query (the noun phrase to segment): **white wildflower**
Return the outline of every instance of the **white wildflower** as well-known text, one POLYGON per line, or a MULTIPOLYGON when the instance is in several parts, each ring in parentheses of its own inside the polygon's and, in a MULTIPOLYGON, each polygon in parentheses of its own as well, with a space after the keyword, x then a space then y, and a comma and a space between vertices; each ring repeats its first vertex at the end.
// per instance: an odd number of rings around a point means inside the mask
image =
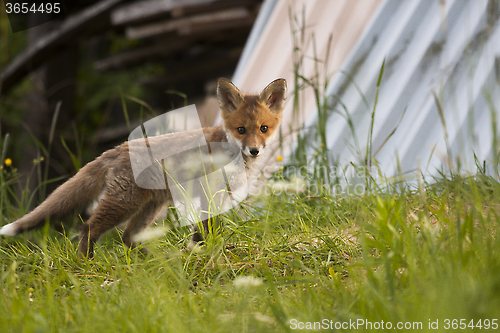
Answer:
POLYGON ((307 185, 305 180, 301 177, 296 176, 292 174, 289 181, 278 181, 269 183, 268 185, 274 193, 283 193, 287 194, 302 193, 306 191, 307 185))
POLYGON ((150 228, 143 231, 133 236, 132 235, 132 240, 139 243, 152 239, 160 238, 161 237, 167 233, 168 229, 169 228, 161 227, 157 227, 153 228, 150 228))
POLYGON ((233 285, 238 288, 253 287, 259 286, 263 283, 262 279, 252 276, 239 276, 233 281, 233 285))

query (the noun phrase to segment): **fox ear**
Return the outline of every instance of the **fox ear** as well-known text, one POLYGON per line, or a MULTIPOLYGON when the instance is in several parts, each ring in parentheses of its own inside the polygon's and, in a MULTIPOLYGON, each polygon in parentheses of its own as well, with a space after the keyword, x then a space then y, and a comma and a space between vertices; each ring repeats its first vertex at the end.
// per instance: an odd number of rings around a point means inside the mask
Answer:
POLYGON ((287 87, 286 80, 281 78, 275 80, 268 85, 264 88, 259 97, 261 102, 263 103, 273 112, 279 113, 283 110, 285 106, 287 87))
POLYGON ((219 105, 222 111, 229 112, 229 113, 233 112, 238 109, 238 108, 244 101, 242 93, 240 91, 233 83, 226 79, 220 78, 218 81, 217 94, 219 105))

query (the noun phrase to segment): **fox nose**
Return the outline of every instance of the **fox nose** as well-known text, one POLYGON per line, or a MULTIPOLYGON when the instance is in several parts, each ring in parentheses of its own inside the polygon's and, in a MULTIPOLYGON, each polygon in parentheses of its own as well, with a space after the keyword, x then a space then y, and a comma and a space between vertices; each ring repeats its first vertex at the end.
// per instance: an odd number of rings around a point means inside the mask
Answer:
POLYGON ((256 148, 251 148, 250 151, 251 155, 256 156, 259 154, 259 150, 256 148))

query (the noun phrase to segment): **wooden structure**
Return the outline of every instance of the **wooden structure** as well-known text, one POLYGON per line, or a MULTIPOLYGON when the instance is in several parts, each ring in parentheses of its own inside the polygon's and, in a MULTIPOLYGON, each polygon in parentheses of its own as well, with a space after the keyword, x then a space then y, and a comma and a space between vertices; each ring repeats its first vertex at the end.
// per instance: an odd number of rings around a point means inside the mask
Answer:
POLYGON ((99 71, 119 70, 142 64, 149 61, 161 61, 170 56, 181 53, 191 54, 196 52, 200 55, 197 59, 179 67, 174 63, 170 63, 170 76, 154 78, 149 84, 162 85, 180 80, 189 80, 209 77, 220 71, 233 69, 255 18, 261 1, 256 0, 166 0, 131 1, 117 0, 103 0, 101 1, 86 1, 90 5, 69 16, 55 28, 30 45, 24 53, 19 56, 0 72, 0 94, 5 94, 10 90, 28 74, 41 66, 68 44, 73 44, 92 35, 103 34, 108 31, 123 33, 129 40, 138 40, 138 46, 96 61, 95 66, 99 71), (215 53, 211 46, 218 44, 225 44, 226 49, 215 53))
MULTIPOLYGON (((32 80, 35 89, 22 98, 23 108, 23 129, 31 133, 36 140, 46 146, 52 146, 49 178, 73 172, 68 154, 58 138, 63 137, 68 142, 75 140, 76 126, 83 116, 76 117, 75 106, 78 83, 78 71, 81 59, 90 60, 94 68, 101 73, 126 70, 156 62, 163 70, 139 81, 152 96, 148 102, 160 113, 168 110, 174 105, 168 100, 178 96, 166 96, 165 90, 181 91, 189 97, 189 103, 196 102, 199 110, 204 108, 214 113, 218 113, 218 106, 213 99, 201 103, 213 81, 222 75, 231 77, 263 0, 80 0, 75 10, 63 18, 37 25, 37 21, 47 22, 47 16, 28 14, 28 22, 34 28, 28 29, 28 45, 24 51, 0 70, 0 103, 7 101, 12 90, 24 79, 28 77, 32 80), (60 101, 55 131, 50 133, 56 107, 60 101), (110 52, 111 41, 121 40, 119 49, 110 52)), ((130 129, 125 123, 119 102, 115 103, 117 97, 109 96, 109 107, 103 107, 105 123, 100 124, 95 133, 85 133, 92 136, 91 143, 98 146, 100 151, 126 139, 130 129)), ((20 174, 28 175, 33 161, 39 154, 37 147, 22 147, 20 174)), ((209 115, 203 119, 205 126, 215 119, 215 115, 209 115)), ((2 132, 10 132, 8 121, 2 121, 2 132)), ((34 190, 37 182, 32 180, 29 184, 34 190)))

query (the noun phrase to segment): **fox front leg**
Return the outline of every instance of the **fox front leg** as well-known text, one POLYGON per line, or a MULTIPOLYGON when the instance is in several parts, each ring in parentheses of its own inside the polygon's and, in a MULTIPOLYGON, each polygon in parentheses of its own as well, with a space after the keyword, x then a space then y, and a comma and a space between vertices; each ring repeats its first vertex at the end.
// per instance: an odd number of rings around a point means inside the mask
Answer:
POLYGON ((202 221, 202 222, 195 225, 193 229, 194 233, 192 237, 192 241, 193 245, 203 245, 209 233, 211 233, 216 232, 218 225, 219 227, 220 222, 218 218, 214 217, 211 218, 207 219, 206 219, 202 221), (200 223, 203 227, 203 230, 200 230, 200 223))

